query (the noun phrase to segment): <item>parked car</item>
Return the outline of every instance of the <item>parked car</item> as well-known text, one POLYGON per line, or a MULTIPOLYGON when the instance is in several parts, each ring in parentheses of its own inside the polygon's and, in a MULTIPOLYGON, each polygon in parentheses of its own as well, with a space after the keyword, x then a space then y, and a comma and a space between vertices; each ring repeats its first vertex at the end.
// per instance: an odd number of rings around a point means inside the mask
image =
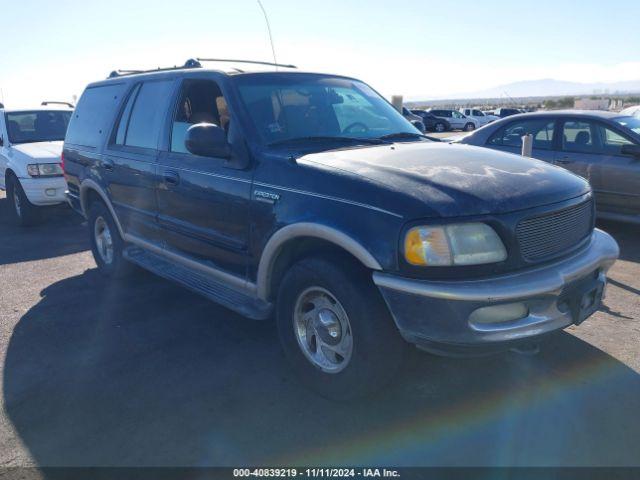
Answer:
POLYGON ((533 157, 561 166, 587 179, 595 192, 598 214, 603 217, 629 221, 640 222, 640 118, 621 115, 617 113, 600 111, 569 111, 538 112, 512 116, 493 123, 461 139, 460 143, 487 147, 508 152, 517 153, 521 151, 522 145, 521 137, 526 134, 533 134, 533 157))
POLYGON ((421 109, 412 109, 411 112, 421 118, 426 130, 431 131, 439 132, 443 132, 451 130, 451 126, 448 121, 442 118, 437 117, 431 113, 421 109))
POLYGON ((621 117, 622 116, 631 116, 640 117, 640 105, 636 105, 638 106, 633 106, 626 108, 620 112, 621 117))
POLYGON ((470 108, 462 108, 458 111, 466 116, 473 119, 477 120, 478 126, 482 126, 492 122, 499 119, 500 117, 493 115, 486 114, 482 111, 478 109, 470 108))
POLYGON ((429 112, 437 117, 448 121, 452 129, 458 129, 466 131, 471 131, 479 127, 479 122, 475 119, 466 116, 458 111, 449 109, 430 109, 429 112))
POLYGON ((127 274, 130 262, 172 280, 250 318, 265 319, 274 314, 284 352, 302 381, 331 398, 349 398, 379 387, 392 378, 408 341, 432 352, 462 354, 487 353, 529 343, 545 333, 582 322, 599 307, 607 270, 619 254, 616 242, 606 233, 594 228, 592 195, 588 182, 564 170, 534 160, 478 148, 429 141, 369 86, 358 80, 341 76, 284 71, 250 72, 208 70, 191 60, 188 67, 117 76, 87 86, 70 123, 64 146, 65 169, 71 205, 86 216, 92 252, 100 271, 111 278, 127 274))
POLYGON ((502 118, 523 113, 520 109, 515 108, 511 108, 503 107, 495 110, 494 113, 495 116, 502 118))
POLYGON ((422 117, 414 114, 410 110, 403 106, 402 109, 402 114, 404 118, 411 122, 420 132, 425 133, 426 129, 425 125, 422 120, 422 117))
POLYGON ((72 112, 71 108, 41 106, 34 109, 0 109, 0 189, 6 190, 12 216, 18 225, 32 225, 40 219, 41 207, 58 204, 66 203, 66 186, 61 165, 61 154, 64 137, 72 112))

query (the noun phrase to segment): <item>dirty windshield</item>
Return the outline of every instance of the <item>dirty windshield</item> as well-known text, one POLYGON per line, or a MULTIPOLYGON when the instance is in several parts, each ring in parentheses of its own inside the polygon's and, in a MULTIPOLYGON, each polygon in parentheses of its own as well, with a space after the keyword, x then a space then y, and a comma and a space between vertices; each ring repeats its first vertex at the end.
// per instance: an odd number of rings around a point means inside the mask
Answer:
POLYGON ((266 78, 249 76, 237 79, 241 96, 259 133, 266 144, 276 144, 305 139, 328 139, 340 137, 346 139, 377 139, 388 135, 403 134, 420 136, 420 132, 407 121, 386 101, 364 83, 348 79, 292 74, 288 75, 276 75, 266 78))

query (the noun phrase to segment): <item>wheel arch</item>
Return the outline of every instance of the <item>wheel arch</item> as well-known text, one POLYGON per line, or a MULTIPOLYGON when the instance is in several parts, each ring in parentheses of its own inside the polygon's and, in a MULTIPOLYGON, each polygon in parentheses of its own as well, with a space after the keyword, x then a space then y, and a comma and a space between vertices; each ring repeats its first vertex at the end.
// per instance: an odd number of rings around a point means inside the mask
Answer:
POLYGON ((80 203, 82 211, 85 217, 87 216, 90 205, 93 200, 101 200, 108 208, 117 227, 121 237, 124 238, 124 232, 112 204, 108 196, 102 187, 94 181, 86 178, 82 183, 80 187, 80 203))
POLYGON ((259 263, 257 275, 257 294, 259 298, 267 301, 272 298, 278 286, 288 267, 301 258, 311 253, 326 251, 340 252, 348 255, 364 267, 373 270, 382 270, 381 265, 365 247, 348 235, 334 228, 319 224, 311 223, 296 223, 282 228, 272 235, 265 246, 259 263))
POLYGON ((19 179, 18 175, 16 173, 11 167, 7 167, 5 171, 5 179, 4 177, 5 185, 5 189, 6 187, 8 178, 11 176, 13 176, 18 179, 19 179))

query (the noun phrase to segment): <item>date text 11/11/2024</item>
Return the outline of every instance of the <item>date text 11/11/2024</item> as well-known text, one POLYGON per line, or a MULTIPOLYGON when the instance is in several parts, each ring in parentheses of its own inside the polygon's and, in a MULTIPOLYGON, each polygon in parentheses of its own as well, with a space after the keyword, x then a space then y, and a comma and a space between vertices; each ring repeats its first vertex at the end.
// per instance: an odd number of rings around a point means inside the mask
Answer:
POLYGON ((352 468, 307 468, 303 469, 289 468, 255 468, 253 469, 246 468, 242 469, 233 469, 233 478, 251 477, 266 478, 272 477, 289 478, 355 478, 359 477, 366 478, 400 478, 400 474, 397 470, 382 468, 362 468, 358 469, 352 468))

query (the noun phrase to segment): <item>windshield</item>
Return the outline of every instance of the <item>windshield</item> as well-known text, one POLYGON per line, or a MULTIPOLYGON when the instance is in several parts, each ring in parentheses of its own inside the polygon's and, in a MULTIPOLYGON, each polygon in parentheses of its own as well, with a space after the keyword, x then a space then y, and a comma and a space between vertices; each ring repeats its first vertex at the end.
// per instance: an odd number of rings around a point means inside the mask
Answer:
POLYGON ((371 139, 396 134, 420 135, 419 131, 385 100, 363 82, 347 79, 300 74, 274 74, 267 76, 261 75, 258 82, 255 76, 246 76, 236 77, 241 98, 250 114, 252 121, 266 144, 281 143, 289 140, 315 137, 361 139, 371 139))
POLYGON ((619 117, 614 119, 617 123, 631 130, 640 136, 640 118, 636 117, 626 116, 624 117, 619 117))
POLYGON ((64 140, 66 131, 71 115, 72 111, 60 111, 43 110, 39 111, 6 112, 5 117, 9 141, 13 144, 64 140))

